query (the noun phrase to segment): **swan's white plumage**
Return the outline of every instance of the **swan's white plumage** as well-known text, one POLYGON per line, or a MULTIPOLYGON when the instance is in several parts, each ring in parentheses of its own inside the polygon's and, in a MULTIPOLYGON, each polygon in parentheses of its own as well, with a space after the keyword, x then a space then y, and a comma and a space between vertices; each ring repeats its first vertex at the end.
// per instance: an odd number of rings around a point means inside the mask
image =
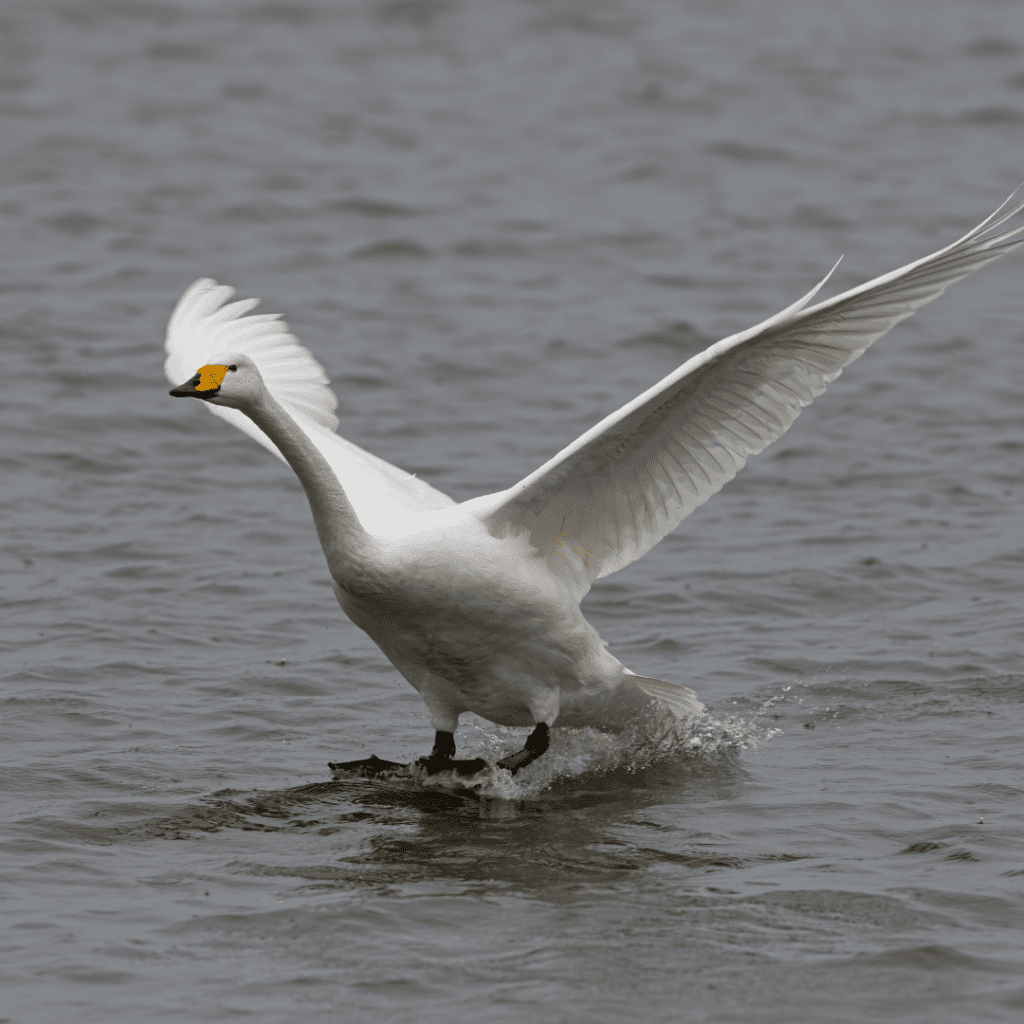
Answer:
MULTIPOLYGON (((260 364, 262 374, 275 395, 290 411, 301 413, 315 423, 333 432, 339 422, 333 412, 338 403, 323 368, 289 331, 279 314, 261 314, 240 319, 259 304, 260 300, 253 298, 224 305, 234 293, 234 288, 219 285, 211 279, 201 279, 189 287, 177 305, 168 323, 165 370, 170 380, 181 381, 214 352, 232 350, 243 351, 260 364)), ((272 441, 252 426, 244 429, 280 457, 272 441)), ((232 410, 209 406, 218 416, 232 410)), ((235 425, 239 425, 234 417, 223 416, 235 425)))
POLYGON ((952 246, 810 307, 823 282, 792 306, 754 328, 716 343, 594 427, 511 489, 456 505, 447 495, 334 434, 336 401, 321 366, 276 316, 245 316, 258 300, 225 304, 234 291, 206 278, 189 287, 171 317, 167 337, 167 375, 176 385, 210 362, 235 363, 217 395, 204 395, 212 412, 228 420, 283 459, 278 446, 241 409, 245 408, 279 443, 306 489, 342 607, 423 695, 437 729, 452 731, 462 711, 474 711, 500 724, 612 724, 654 698, 685 720, 701 714, 702 706, 690 689, 634 675, 612 656, 580 611, 579 602, 594 581, 637 559, 737 473, 749 457, 783 434, 807 404, 886 331, 964 276, 1024 243, 1014 238, 1024 227, 998 230, 1024 203, 1004 212, 1011 199, 952 246))
POLYGON ((803 409, 849 364, 899 321, 981 266, 1024 243, 1010 240, 1024 227, 998 233, 997 228, 1024 207, 1024 202, 1000 216, 1008 202, 954 245, 809 308, 804 308, 821 285, 792 306, 759 325, 713 345, 597 425, 503 495, 489 513, 489 520, 500 532, 528 531, 533 545, 582 596, 594 580, 622 568, 644 554, 736 474, 748 459, 784 433, 803 409))
MULTIPOLYGON (((207 278, 194 282, 181 297, 170 319, 167 330, 165 372, 171 383, 179 383, 222 352, 242 352, 255 362, 270 392, 306 431, 338 476, 362 520, 387 520, 406 511, 446 508, 455 502, 425 482, 334 434, 339 421, 333 412, 338 403, 322 366, 288 329, 279 314, 243 315, 257 306, 260 299, 249 299, 223 305, 234 293, 234 289, 207 278)), ((207 409, 249 435, 285 462, 273 441, 239 410, 210 404, 207 409)))

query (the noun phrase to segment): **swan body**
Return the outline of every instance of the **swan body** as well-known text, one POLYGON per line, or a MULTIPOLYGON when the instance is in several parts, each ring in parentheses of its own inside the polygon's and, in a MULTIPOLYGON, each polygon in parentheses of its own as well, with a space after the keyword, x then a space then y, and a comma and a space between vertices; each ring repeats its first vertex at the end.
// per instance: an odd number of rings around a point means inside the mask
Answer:
POLYGON ((340 605, 423 697, 436 732, 434 752, 424 763, 433 771, 451 764, 459 715, 470 711, 499 725, 535 727, 524 751, 498 764, 516 771, 544 751, 551 725, 619 728, 654 700, 683 720, 697 719, 704 707, 689 688, 636 675, 612 656, 579 607, 593 581, 636 560, 737 473, 748 458, 785 432, 801 410, 874 341, 956 281, 1021 244, 1024 225, 998 230, 1024 203, 1006 209, 1012 198, 954 245, 823 302, 808 306, 828 277, 801 300, 754 328, 716 343, 587 432, 544 465, 508 490, 458 504, 430 485, 336 435, 335 400, 321 366, 275 315, 244 316, 259 300, 227 303, 234 290, 203 278, 188 288, 168 322, 166 371, 171 383, 190 377, 170 394, 197 398, 292 466, 306 492, 340 605))

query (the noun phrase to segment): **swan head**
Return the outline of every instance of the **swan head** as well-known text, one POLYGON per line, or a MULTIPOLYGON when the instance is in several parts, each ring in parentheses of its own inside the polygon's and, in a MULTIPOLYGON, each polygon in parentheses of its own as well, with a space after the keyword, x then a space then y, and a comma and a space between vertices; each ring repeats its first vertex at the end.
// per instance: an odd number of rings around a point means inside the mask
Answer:
POLYGON ((228 353, 219 357, 214 361, 199 368, 191 379, 171 390, 169 394, 175 397, 192 397, 215 404, 240 409, 259 398, 265 390, 264 382, 254 362, 243 354, 228 353))

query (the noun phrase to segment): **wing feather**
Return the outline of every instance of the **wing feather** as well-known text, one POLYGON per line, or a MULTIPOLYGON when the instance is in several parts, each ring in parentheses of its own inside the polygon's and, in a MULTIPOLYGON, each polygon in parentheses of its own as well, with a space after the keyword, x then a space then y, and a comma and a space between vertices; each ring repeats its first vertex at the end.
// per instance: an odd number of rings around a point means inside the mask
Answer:
POLYGON ((750 457, 784 434, 804 408, 876 340, 957 281, 1024 243, 1018 236, 1024 225, 997 230, 1024 208, 1024 202, 1011 205, 1016 192, 998 210, 956 242, 938 252, 815 305, 807 306, 828 278, 792 306, 752 329, 718 342, 591 429, 531 475, 501 495, 480 514, 497 535, 526 533, 537 551, 545 553, 553 569, 584 592, 591 583, 640 557, 736 474, 750 457))
MULTIPOLYGON (((362 449, 337 435, 336 398, 321 364, 294 337, 278 313, 246 316, 260 301, 254 298, 227 303, 235 291, 210 279, 200 279, 188 288, 172 314, 167 328, 165 373, 171 382, 178 385, 219 355, 235 351, 254 360, 269 390, 301 426, 332 467, 361 518, 367 523, 386 511, 441 509, 455 504, 453 500, 424 481, 362 449)), ((240 410, 203 403, 210 412, 231 423, 283 460, 275 444, 240 410)))

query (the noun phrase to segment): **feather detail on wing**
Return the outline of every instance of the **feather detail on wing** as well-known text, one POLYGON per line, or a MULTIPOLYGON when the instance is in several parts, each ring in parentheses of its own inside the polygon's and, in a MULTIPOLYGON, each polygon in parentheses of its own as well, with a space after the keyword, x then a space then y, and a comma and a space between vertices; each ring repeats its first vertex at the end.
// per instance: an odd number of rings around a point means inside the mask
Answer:
MULTIPOLYGON (((446 508, 455 502, 426 482, 362 449, 337 435, 336 398, 321 364, 295 339, 277 313, 243 316, 258 305, 260 299, 247 299, 224 305, 235 291, 210 279, 199 279, 188 288, 171 315, 167 331, 165 373, 172 384, 180 384, 220 354, 235 352, 249 356, 255 362, 269 391, 299 424, 328 461, 363 521, 392 507, 412 511, 446 508)), ((204 403, 210 412, 234 425, 283 460, 275 444, 240 410, 204 403)))
POLYGON ((997 211, 952 246, 806 309, 818 289, 762 324, 714 344, 576 440, 538 470, 497 498, 481 516, 496 535, 525 534, 558 575, 584 594, 594 581, 638 559, 735 475, 749 458, 783 434, 803 409, 878 338, 951 285, 987 263, 1023 244, 1024 239, 1011 241, 1024 225, 999 233, 997 228, 1024 208, 1024 202, 1003 213, 1016 192, 997 211))

